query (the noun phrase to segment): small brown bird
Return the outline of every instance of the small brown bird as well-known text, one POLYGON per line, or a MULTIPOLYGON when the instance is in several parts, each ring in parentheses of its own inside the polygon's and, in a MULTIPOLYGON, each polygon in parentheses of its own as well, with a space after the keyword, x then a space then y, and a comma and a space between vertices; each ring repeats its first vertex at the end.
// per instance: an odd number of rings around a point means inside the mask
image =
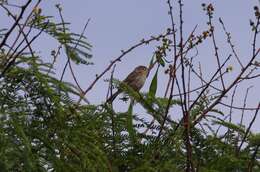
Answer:
MULTIPOLYGON (((148 72, 148 68, 144 66, 139 66, 137 67, 122 81, 136 91, 139 91, 143 86, 146 80, 148 72)), ((123 91, 119 89, 118 90, 118 91, 114 93, 111 97, 107 99, 107 102, 111 102, 123 91)))

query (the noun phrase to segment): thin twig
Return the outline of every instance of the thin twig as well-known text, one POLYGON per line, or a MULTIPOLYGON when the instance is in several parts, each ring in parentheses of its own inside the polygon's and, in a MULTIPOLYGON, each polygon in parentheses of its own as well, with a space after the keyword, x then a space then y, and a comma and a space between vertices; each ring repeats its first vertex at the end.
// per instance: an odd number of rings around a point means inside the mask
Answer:
POLYGON ((14 23, 10 28, 9 30, 5 35, 1 43, 0 44, 0 48, 2 48, 5 44, 8 38, 13 31, 14 29, 18 24, 20 20, 21 20, 26 9, 28 7, 32 0, 28 0, 26 4, 21 7, 21 11, 18 17, 17 18, 17 19, 14 23))
POLYGON ((243 138, 242 139, 240 144, 238 148, 238 153, 240 151, 242 146, 246 139, 251 129, 252 125, 253 125, 258 114, 258 112, 260 108, 260 102, 257 107, 257 110, 256 110, 254 115, 245 133, 243 138))

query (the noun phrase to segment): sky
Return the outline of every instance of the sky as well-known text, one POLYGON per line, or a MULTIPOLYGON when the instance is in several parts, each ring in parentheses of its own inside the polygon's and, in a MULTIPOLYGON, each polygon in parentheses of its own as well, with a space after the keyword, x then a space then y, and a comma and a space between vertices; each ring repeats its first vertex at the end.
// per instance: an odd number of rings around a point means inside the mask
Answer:
MULTIPOLYGON (((158 35, 165 32, 170 25, 170 20, 166 0, 112 0, 106 1, 102 0, 79 0, 75 1, 69 0, 44 0, 41 6, 43 13, 53 16, 57 16, 58 14, 55 4, 61 4, 65 21, 72 23, 70 27, 73 32, 80 33, 88 19, 91 19, 85 34, 88 38, 88 40, 93 46, 91 53, 93 56, 92 62, 96 65, 90 66, 74 67, 78 79, 82 88, 87 88, 91 82, 95 79, 95 75, 100 73, 108 66, 109 62, 117 57, 121 54, 121 50, 125 50, 134 45, 144 38, 149 38, 153 35, 158 35)), ((260 4, 257 0, 246 1, 244 0, 220 0, 216 1, 204 0, 184 0, 183 14, 184 18, 184 37, 187 37, 192 30, 197 25, 196 33, 198 34, 207 29, 207 17, 201 6, 202 3, 212 3, 215 8, 214 22, 217 28, 216 35, 216 40, 219 46, 221 59, 223 61, 231 52, 229 47, 226 42, 226 38, 218 22, 218 17, 222 18, 228 31, 231 32, 233 42, 237 51, 239 54, 243 63, 246 63, 251 54, 252 33, 249 24, 249 19, 253 19, 254 15, 253 7, 260 4)), ((116 69, 114 74, 115 78, 124 79, 137 65, 148 65, 158 42, 147 46, 143 46, 128 54, 121 62, 116 65, 116 69)), ((209 77, 217 66, 215 60, 211 41, 207 41, 198 47, 199 54, 196 58, 195 64, 197 67, 200 61, 202 66, 202 70, 205 74, 205 78, 209 77)), ((249 107, 255 107, 260 98, 257 88, 260 84, 259 79, 246 83, 239 88, 236 105, 242 107, 245 90, 248 86, 255 85, 249 93, 248 104, 249 107)), ((87 97, 91 103, 101 103, 105 97, 108 83, 104 83, 104 79, 111 77, 109 72, 95 86, 89 93, 87 97)), ((35 46, 44 56, 49 55, 50 50, 57 46, 56 42, 43 36, 35 46)), ((164 92, 166 78, 161 69, 161 74, 159 79, 158 96, 162 96, 164 92)), ((227 77, 227 83, 235 77, 239 69, 235 62, 230 61, 234 66, 234 72, 227 77)), ((67 58, 61 56, 59 60, 60 64, 55 66, 58 74, 64 63, 67 58)), ((148 91, 150 82, 152 77, 149 77, 142 91, 148 91)), ((178 12, 175 3, 174 10, 174 17, 178 20, 178 12)), ((68 73, 65 78, 71 82, 71 77, 68 73)), ((250 119, 253 113, 249 111, 247 119, 250 119)), ((194 83, 198 83, 197 78, 193 78, 194 83)), ((0 23, 6 24, 6 21, 0 20, 0 23)), ((260 130, 256 126, 255 130, 260 130)), ((12 2, 16 3, 18 2, 13 0, 12 2)), ((25 1, 18 1, 21 3, 25 1)), ((0 15, 0 18, 4 17, 0 15)))
MULTIPOLYGON (((85 68, 86 72, 90 74, 94 72, 99 73, 104 69, 111 60, 120 55, 120 51, 128 48, 137 43, 143 38, 148 38, 152 35, 156 35, 165 32, 166 28, 170 27, 170 21, 167 13, 168 8, 166 1, 136 0, 114 0, 110 1, 92 0, 78 0, 75 4, 75 1, 57 1, 53 0, 43 4, 43 10, 46 10, 46 14, 57 15, 57 11, 53 5, 57 3, 62 4, 64 16, 65 20, 71 22, 71 30, 75 32, 81 32, 87 20, 91 19, 86 32, 89 41, 93 46, 92 50, 94 66, 85 68)), ((238 47, 237 51, 246 57, 251 46, 250 43, 252 36, 249 25, 249 19, 253 17, 253 6, 257 4, 257 1, 230 0, 226 1, 222 0, 218 1, 204 1, 199 0, 195 1, 184 1, 184 28, 186 36, 191 32, 195 25, 198 25, 198 34, 207 28, 206 24, 207 18, 201 6, 202 3, 211 3, 215 6, 216 14, 215 21, 221 16, 227 28, 232 34, 234 44, 238 47)), ((117 65, 117 69, 115 75, 120 71, 118 75, 123 78, 136 66, 142 64, 148 64, 155 49, 155 46, 146 46, 138 49, 126 57, 122 62, 117 65)), ((220 43, 225 42, 225 37, 220 28, 219 34, 217 38, 220 43)), ((213 53, 211 48, 208 52, 206 48, 201 56, 213 53)), ((89 82, 84 77, 81 81, 83 85, 87 86, 89 82)), ((179 17, 177 11, 175 17, 179 17)), ((227 45, 225 45, 226 49, 229 50, 227 45)), ((243 57, 240 58, 246 62, 243 57)))

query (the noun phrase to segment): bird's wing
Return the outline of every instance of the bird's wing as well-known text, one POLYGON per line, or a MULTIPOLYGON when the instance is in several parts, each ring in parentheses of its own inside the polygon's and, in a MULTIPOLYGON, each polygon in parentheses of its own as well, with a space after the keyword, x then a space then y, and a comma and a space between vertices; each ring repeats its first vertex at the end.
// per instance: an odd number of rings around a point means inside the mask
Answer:
POLYGON ((137 74, 136 71, 134 71, 130 73, 123 81, 124 83, 128 84, 134 82, 137 74))

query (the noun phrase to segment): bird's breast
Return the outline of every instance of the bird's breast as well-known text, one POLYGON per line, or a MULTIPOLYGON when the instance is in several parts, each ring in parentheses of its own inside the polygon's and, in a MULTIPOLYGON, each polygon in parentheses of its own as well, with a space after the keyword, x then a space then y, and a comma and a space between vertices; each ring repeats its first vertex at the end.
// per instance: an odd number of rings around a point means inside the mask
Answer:
POLYGON ((136 84, 138 88, 137 87, 138 90, 141 89, 144 84, 146 79, 146 75, 142 75, 137 77, 139 78, 135 81, 138 82, 136 84))

